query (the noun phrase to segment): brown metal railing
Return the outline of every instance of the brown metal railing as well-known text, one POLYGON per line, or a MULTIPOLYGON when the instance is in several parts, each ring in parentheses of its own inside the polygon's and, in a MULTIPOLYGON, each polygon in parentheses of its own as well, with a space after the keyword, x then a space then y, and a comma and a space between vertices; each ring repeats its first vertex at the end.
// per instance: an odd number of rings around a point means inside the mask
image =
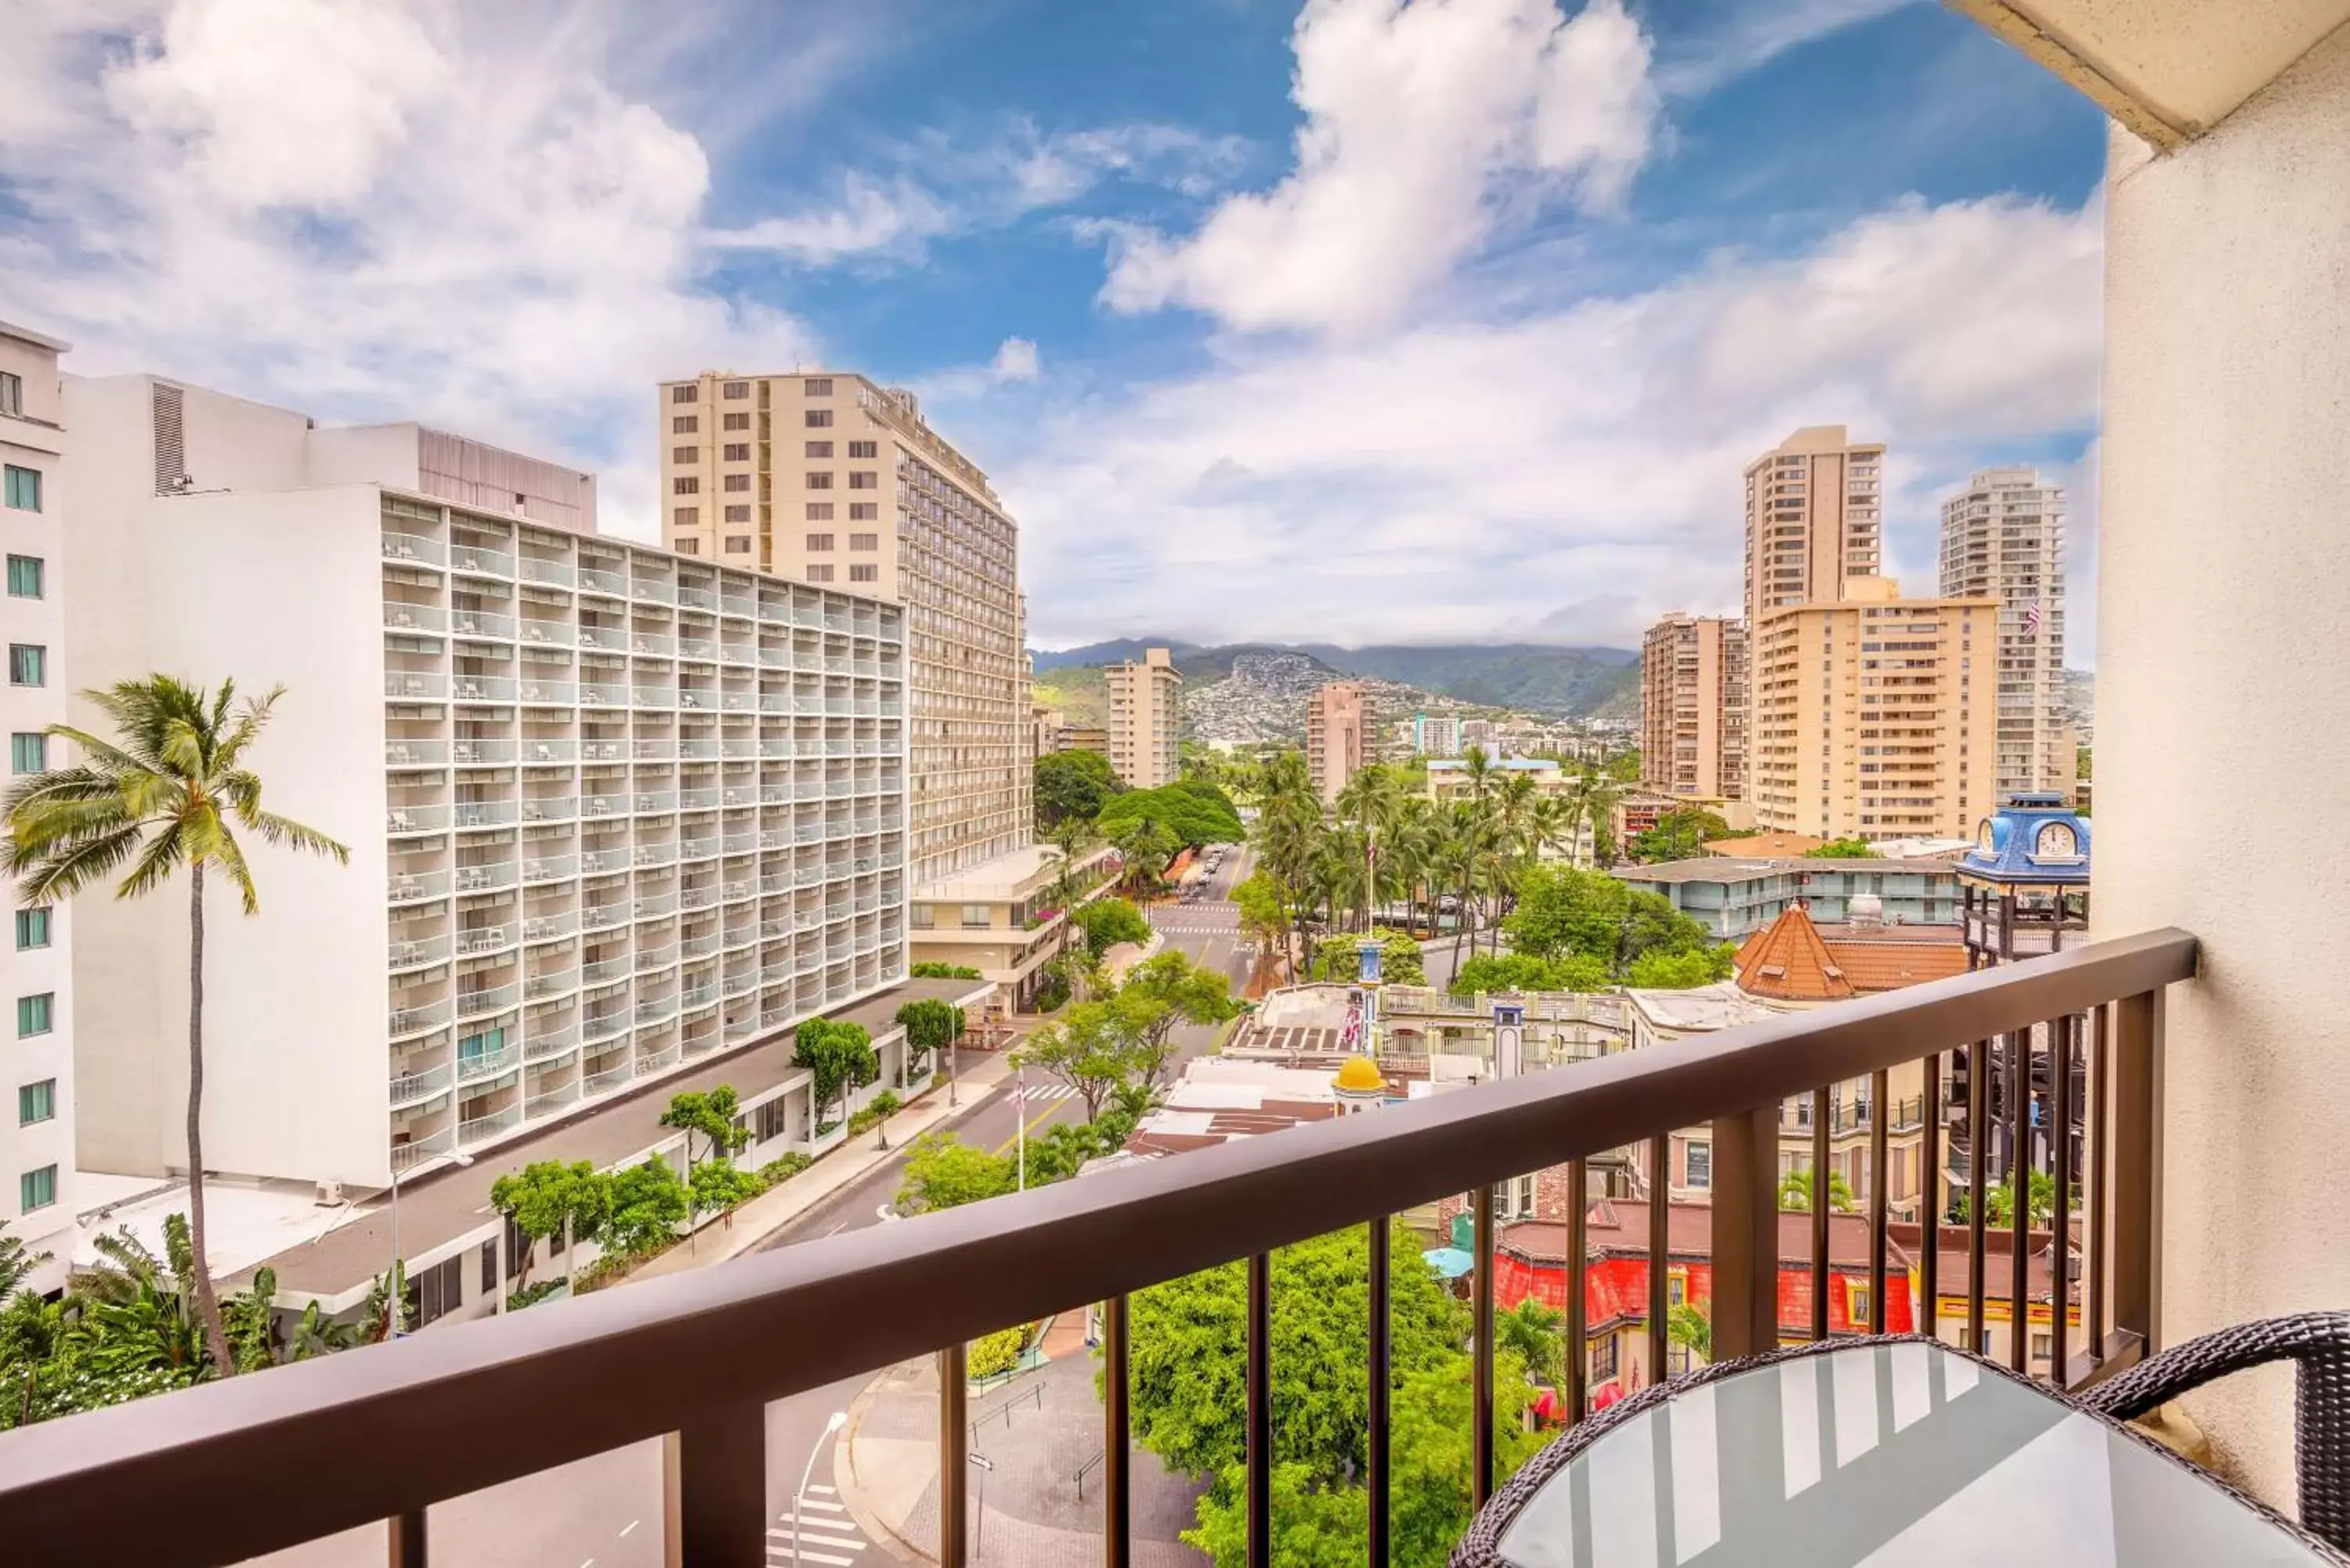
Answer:
MULTIPOLYGON (((2056 1053, 2046 1083, 2068 1084, 2071 1054, 2086 1053, 2087 1100, 2079 1350, 2065 1330, 2068 1267, 2053 1269, 2056 1363, 2067 1382, 2095 1378, 2153 1342, 2159 1131, 2154 1123, 2164 988, 2193 974, 2193 938, 2167 929, 1164 1159, 508 1315, 0 1435, 0 1510, 12 1561, 109 1562, 130 1539, 151 1565, 223 1563, 387 1519, 396 1563, 427 1563, 426 1506, 644 1439, 668 1436, 671 1561, 730 1568, 764 1563, 765 1404, 918 1355, 940 1355, 941 1564, 966 1562, 964 1343, 1081 1302, 1103 1302, 1107 1365, 1126 1361, 1128 1293, 1238 1259, 1248 1261, 1248 1511, 1253 1563, 1270 1562, 1270 1251, 1348 1225, 1370 1226, 1370 1562, 1387 1562, 1387 1238, 1390 1215, 1467 1191, 1475 1219, 1476 1498, 1492 1487, 1494 1182, 1565 1163, 1578 1194, 1587 1158, 1646 1142, 1651 1172, 1662 1170, 1673 1130, 1711 1124, 1712 1355, 1740 1356, 1777 1344, 1781 1102, 1866 1077, 1883 1105, 1887 1068, 1926 1061, 1923 1168, 1931 1184, 1918 1266, 1927 1312, 1940 1295, 1939 1234, 1962 1228, 1969 1250, 1966 1320, 1980 1329, 1987 1284, 1982 1161, 1974 1161, 1967 1223, 1940 1223, 1940 1062, 1967 1045, 1979 1150, 1992 1039, 2028 1091, 2034 1052, 2056 1053), (383 1462, 317 1464, 328 1454, 381 1456, 383 1462)), ((1104 1402, 1106 1563, 1128 1562, 1128 1402, 1118 1392, 1104 1402)), ((1567 1400, 1578 1409, 1586 1395, 1585 1204, 1568 1218, 1567 1400)), ((1887 1142, 1870 1139, 1870 1327, 1885 1321, 1887 1142)), ((1649 1268, 1648 1366, 1667 1366, 1665 1269, 1649 1268)), ((1828 1215, 1820 1204, 1811 1228, 1812 1301, 1826 1298, 1828 1215)), ((2011 1292, 2028 1263, 2029 1201, 2017 1204, 2011 1292)), ((2071 1171, 2060 1168, 2054 1235, 2071 1236, 2071 1171)), ((1650 1203, 1651 1264, 1665 1259, 1668 1203, 1650 1203)), ((2033 1149, 2027 1093, 2009 1101, 2020 1150, 2033 1149)), ((2028 1310, 2016 1306, 2013 1357, 2029 1355, 2028 1310)), ((1827 1117, 1814 1114, 1814 1156, 1825 1168, 1827 1117)), ((1819 1305, 1795 1336, 1827 1329, 1819 1305)))

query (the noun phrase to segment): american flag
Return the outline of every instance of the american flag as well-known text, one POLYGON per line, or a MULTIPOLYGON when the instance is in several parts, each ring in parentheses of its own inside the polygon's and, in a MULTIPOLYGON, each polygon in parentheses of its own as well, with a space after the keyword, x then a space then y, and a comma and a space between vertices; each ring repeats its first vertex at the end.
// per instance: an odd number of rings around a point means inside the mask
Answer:
POLYGON ((2026 607, 2023 617, 2023 631, 2027 639, 2036 639, 2041 624, 2043 613, 2041 602, 2035 599, 2026 607))

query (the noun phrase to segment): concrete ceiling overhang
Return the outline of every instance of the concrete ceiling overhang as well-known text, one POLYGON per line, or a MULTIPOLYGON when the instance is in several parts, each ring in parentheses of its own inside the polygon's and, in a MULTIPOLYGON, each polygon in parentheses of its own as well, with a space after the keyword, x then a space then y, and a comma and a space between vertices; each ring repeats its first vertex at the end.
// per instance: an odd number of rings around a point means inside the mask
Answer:
POLYGON ((2162 151, 2182 146, 2212 128, 2350 19, 2350 0, 1948 0, 1953 9, 1971 17, 2090 97, 2125 127, 2162 151))

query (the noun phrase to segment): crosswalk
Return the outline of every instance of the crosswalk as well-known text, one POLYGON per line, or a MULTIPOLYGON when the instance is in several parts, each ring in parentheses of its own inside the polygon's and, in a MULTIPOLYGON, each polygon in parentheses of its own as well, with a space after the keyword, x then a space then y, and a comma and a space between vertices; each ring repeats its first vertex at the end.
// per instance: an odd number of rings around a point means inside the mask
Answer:
POLYGON ((767 1559, 772 1568, 786 1568, 794 1560, 794 1524, 797 1522, 797 1563, 825 1568, 852 1568, 870 1543, 865 1539, 831 1485, 810 1485, 795 1511, 788 1509, 777 1516, 777 1523, 768 1530, 767 1559))
POLYGON ((1027 1104, 1041 1104, 1065 1099, 1076 1095, 1076 1089, 1066 1084, 1045 1085, 1034 1083, 1025 1089, 1024 1099, 1027 1104))

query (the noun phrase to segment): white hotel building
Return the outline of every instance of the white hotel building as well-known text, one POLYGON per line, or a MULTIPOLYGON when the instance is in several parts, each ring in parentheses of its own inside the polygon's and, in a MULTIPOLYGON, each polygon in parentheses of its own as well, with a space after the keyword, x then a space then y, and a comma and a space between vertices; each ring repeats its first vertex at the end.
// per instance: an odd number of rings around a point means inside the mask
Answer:
MULTIPOLYGON (((140 375, 68 383, 78 490, 69 575, 79 684, 161 671, 288 690, 255 759, 276 808, 348 844, 349 866, 253 846, 262 912, 246 919, 225 890, 213 891, 207 959, 206 1163, 228 1174, 376 1188, 462 1151, 483 1149, 897 982, 905 975, 904 628, 899 607, 597 535, 593 477, 411 425, 318 430, 303 415, 140 375)), ((183 1158, 186 908, 182 900, 88 898, 80 912, 82 1116, 83 1168, 164 1176, 183 1158)))
MULTIPOLYGON (((37 332, 0 321, 0 545, 5 547, 6 596, 0 607, 9 658, 8 680, 0 689, 0 721, 9 733, 10 782, 43 764, 52 747, 43 732, 67 717, 62 562, 67 497, 58 355, 68 346, 37 332)), ((12 888, 0 950, 0 984, 6 992, 7 1069, 0 1089, 0 1223, 33 1254, 48 1254, 27 1279, 29 1287, 46 1293, 65 1282, 75 1217, 74 1066, 69 924, 67 909, 16 909, 12 888)))

